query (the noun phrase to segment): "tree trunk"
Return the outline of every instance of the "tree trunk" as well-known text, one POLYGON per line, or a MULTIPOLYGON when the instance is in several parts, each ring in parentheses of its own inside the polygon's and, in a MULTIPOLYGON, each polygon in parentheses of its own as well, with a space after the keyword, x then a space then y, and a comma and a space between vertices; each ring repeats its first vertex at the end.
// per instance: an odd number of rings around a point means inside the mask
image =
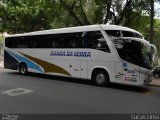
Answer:
POLYGON ((154 34, 154 0, 150 0, 151 9, 150 16, 151 16, 150 19, 150 42, 152 43, 153 42, 154 34))
POLYGON ((115 24, 118 25, 123 21, 125 14, 128 9, 132 3, 132 0, 126 0, 126 3, 121 13, 120 14, 119 18, 118 18, 116 22, 115 20, 115 24))
POLYGON ((90 25, 90 23, 84 10, 82 5, 82 1, 80 0, 79 0, 80 2, 80 8, 83 16, 84 22, 82 22, 86 25, 90 25))
POLYGON ((85 25, 78 17, 74 12, 73 9, 74 7, 72 5, 72 9, 69 5, 65 4, 67 3, 62 0, 60 0, 60 2, 66 9, 69 13, 79 24, 80 25, 85 25))
POLYGON ((107 4, 107 9, 106 7, 107 11, 105 18, 104 23, 104 24, 108 23, 108 21, 111 15, 111 11, 110 8, 111 10, 112 0, 108 1, 107 0, 106 6, 107 4))

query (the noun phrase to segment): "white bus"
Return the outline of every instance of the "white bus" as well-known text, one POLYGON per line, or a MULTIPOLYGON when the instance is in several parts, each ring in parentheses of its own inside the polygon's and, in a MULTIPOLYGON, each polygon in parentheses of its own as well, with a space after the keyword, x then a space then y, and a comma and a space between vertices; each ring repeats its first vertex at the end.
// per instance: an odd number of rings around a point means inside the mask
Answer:
POLYGON ((4 67, 8 69, 17 70, 22 74, 25 75, 29 72, 33 72, 37 73, 58 75, 63 76, 78 78, 89 80, 93 80, 93 82, 100 86, 104 86, 111 82, 116 83, 139 86, 147 84, 151 81, 151 76, 150 72, 152 68, 152 64, 154 60, 154 55, 156 52, 155 46, 146 41, 140 33, 132 29, 125 27, 113 25, 93 25, 89 26, 85 26, 65 28, 41 31, 22 34, 11 35, 5 38, 4 53, 4 67))

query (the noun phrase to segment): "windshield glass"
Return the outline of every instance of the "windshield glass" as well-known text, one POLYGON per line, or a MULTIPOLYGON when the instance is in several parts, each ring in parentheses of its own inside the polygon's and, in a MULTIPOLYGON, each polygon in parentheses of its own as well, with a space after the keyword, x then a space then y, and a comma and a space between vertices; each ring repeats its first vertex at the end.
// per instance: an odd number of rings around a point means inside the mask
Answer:
POLYGON ((113 43, 121 59, 122 59, 129 62, 139 66, 144 67, 142 68, 152 69, 153 58, 153 54, 149 51, 151 51, 150 48, 151 48, 149 43, 147 44, 142 43, 138 41, 130 39, 120 38, 111 37, 113 43))
POLYGON ((143 39, 143 36, 135 32, 128 31, 120 30, 106 30, 106 34, 107 32, 108 36, 121 37, 130 37, 143 39))

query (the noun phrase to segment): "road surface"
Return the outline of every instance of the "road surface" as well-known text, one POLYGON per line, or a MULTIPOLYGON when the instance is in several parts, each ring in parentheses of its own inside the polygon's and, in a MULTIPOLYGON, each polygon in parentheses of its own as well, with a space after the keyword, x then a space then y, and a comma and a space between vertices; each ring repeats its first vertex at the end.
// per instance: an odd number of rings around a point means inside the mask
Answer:
POLYGON ((37 114, 71 114, 69 113, 78 114, 108 114, 112 113, 116 114, 137 113, 160 113, 160 87, 149 86, 141 87, 136 87, 128 86, 113 84, 109 87, 98 87, 91 84, 93 83, 83 80, 67 78, 52 76, 36 74, 31 74, 28 76, 23 76, 19 75, 17 71, 6 70, 0 68, 0 113, 25 113, 30 114, 28 113, 37 114))

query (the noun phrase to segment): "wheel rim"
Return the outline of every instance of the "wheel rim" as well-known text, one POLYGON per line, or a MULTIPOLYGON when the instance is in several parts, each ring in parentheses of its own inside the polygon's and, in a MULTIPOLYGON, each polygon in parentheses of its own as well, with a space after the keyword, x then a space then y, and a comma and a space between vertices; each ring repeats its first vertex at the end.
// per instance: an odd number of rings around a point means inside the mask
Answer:
POLYGON ((100 84, 104 82, 105 82, 105 75, 101 73, 100 73, 96 76, 96 80, 98 84, 100 84))
POLYGON ((26 66, 22 65, 21 68, 21 73, 24 74, 28 71, 27 70, 26 66))

